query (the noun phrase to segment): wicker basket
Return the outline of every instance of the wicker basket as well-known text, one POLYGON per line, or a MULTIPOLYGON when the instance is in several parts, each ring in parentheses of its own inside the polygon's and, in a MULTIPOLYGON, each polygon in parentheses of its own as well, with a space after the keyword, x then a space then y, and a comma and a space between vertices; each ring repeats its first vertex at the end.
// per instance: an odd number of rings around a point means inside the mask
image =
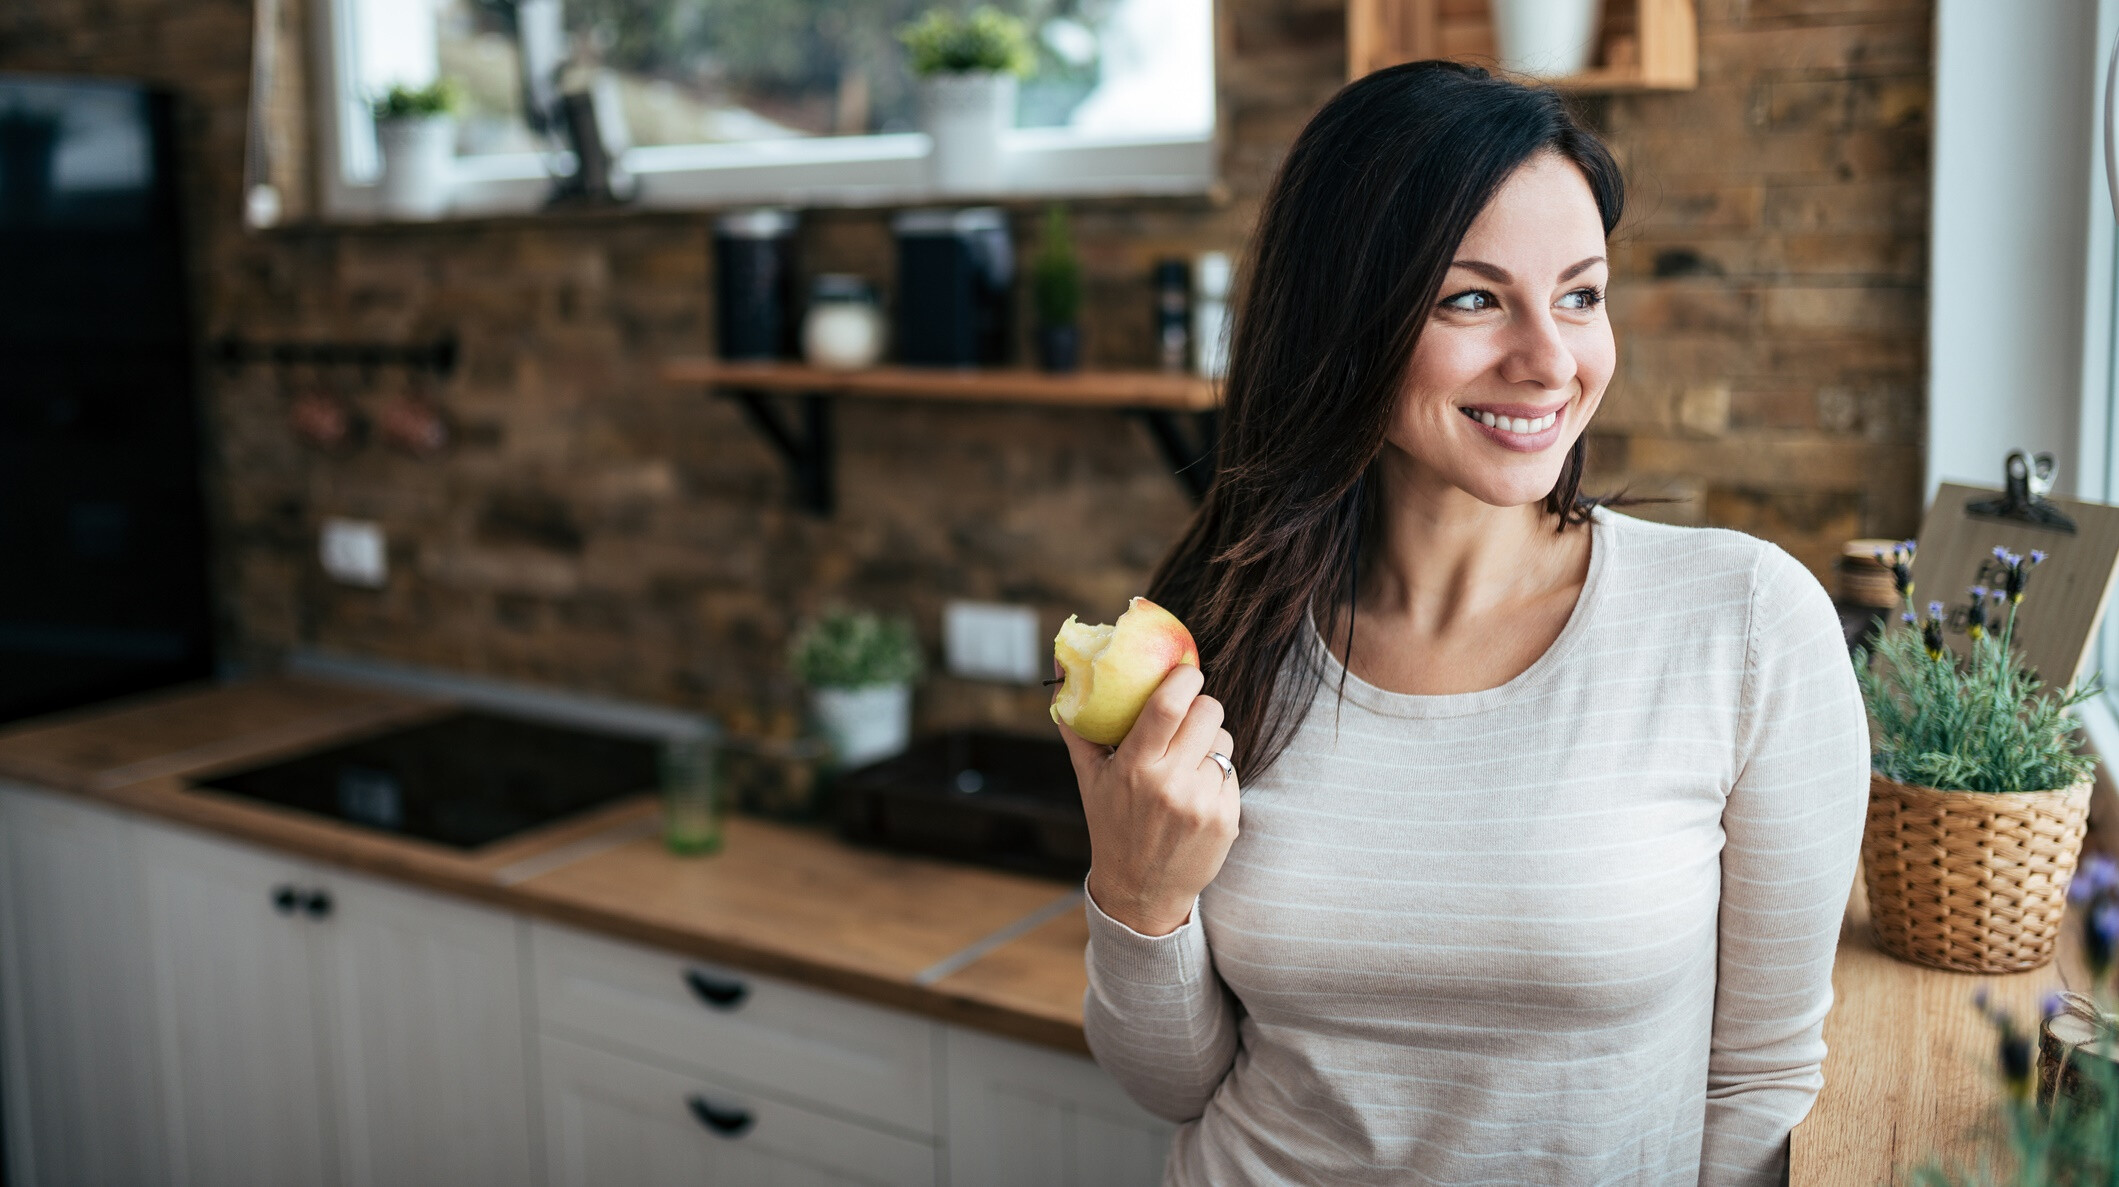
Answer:
POLYGON ((2066 904, 2066 894, 2084 834, 2091 787, 2087 781, 2066 790, 2017 793, 1948 791, 1903 784, 1873 774, 1862 853, 1871 920, 1878 942, 1887 952, 1913 962, 1962 972, 2005 973, 2039 968, 2052 960, 2066 904))

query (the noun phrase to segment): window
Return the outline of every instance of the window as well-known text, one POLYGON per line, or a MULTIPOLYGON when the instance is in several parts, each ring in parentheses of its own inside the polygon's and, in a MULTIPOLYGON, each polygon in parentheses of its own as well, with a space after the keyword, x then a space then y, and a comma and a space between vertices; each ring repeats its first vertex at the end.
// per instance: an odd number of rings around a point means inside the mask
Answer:
MULTIPOLYGON (((379 165, 369 101, 393 84, 454 83, 459 99, 453 210, 469 214, 536 210, 575 162, 525 114, 540 107, 525 98, 522 43, 538 37, 537 7, 556 14, 573 86, 593 76, 605 141, 620 149, 619 164, 639 180, 639 205, 681 207, 767 201, 809 205, 896 205, 938 198, 927 185, 927 138, 918 131, 916 91, 895 32, 935 0, 331 0, 319 47, 326 84, 338 99, 325 129, 324 197, 333 217, 371 214, 379 165)), ((1002 194, 1199 193, 1214 179, 1213 0, 997 0, 1030 30, 1036 65, 1019 85, 1013 132, 1008 133, 1002 194)))

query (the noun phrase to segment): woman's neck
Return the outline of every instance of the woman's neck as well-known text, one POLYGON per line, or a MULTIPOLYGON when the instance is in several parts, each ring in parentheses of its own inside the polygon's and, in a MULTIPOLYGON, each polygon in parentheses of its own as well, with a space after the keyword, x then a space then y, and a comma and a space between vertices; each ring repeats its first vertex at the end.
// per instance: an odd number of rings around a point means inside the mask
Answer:
POLYGON ((1570 615, 1587 574, 1590 544, 1587 531, 1554 532, 1554 516, 1539 503, 1497 508, 1445 482, 1425 480, 1401 459, 1400 466, 1384 465, 1378 534, 1364 552, 1353 639, 1346 638, 1344 618, 1333 632, 1332 649, 1358 675, 1391 690, 1425 692, 1468 691, 1501 683, 1536 659, 1554 639, 1570 615))

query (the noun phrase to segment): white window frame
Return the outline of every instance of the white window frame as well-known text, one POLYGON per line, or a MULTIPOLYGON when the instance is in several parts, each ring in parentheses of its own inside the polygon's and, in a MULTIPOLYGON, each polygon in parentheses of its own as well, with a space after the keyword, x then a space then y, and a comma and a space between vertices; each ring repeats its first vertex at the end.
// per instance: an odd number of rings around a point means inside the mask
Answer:
MULTIPOLYGON (((764 203, 805 207, 881 207, 976 199, 1199 195, 1217 189, 1219 130, 1224 124, 1217 100, 1215 127, 1198 136, 1086 136, 1059 128, 1011 129, 1004 138, 1005 161, 1001 186, 990 193, 966 194, 938 190, 928 182, 929 137, 913 133, 630 148, 620 161, 640 182, 630 209, 697 209, 764 203)), ((374 135, 371 115, 343 84, 354 71, 351 28, 356 0, 324 0, 311 47, 319 86, 318 190, 322 216, 333 222, 385 221, 374 182, 354 176, 374 135)), ((553 184, 538 153, 459 157, 448 219, 534 213, 540 209, 553 184)), ((570 154, 557 155, 561 172, 574 168, 570 154)))
MULTIPOLYGON (((2119 0, 2064 0, 2028 5, 1996 5, 1989 0, 1939 0, 1936 18, 1936 95, 1930 259, 1926 495, 1929 502, 1943 480, 1999 486, 2002 454, 2010 446, 2053 451, 2061 467, 2055 492, 2096 501, 2119 502, 2119 236, 2105 179, 2102 121, 2104 67, 2119 28, 2119 0)), ((2107 619, 2094 662, 2112 688, 2078 710, 2093 748, 2109 762, 2119 762, 2119 624, 2107 619)))

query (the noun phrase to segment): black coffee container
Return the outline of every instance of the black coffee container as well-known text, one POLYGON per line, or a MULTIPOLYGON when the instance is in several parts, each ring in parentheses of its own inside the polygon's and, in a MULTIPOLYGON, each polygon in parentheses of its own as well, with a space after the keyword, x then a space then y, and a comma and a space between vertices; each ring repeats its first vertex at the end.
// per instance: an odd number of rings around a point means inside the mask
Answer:
POLYGON ((716 219, 714 235, 717 335, 719 356, 730 360, 791 358, 796 354, 796 318, 794 312, 794 213, 783 209, 765 208, 726 213, 716 219))
POLYGON ((1013 328, 1012 294, 1015 272, 1012 244, 1005 213, 994 207, 906 212, 892 219, 898 250, 898 287, 896 305, 897 352, 900 363, 960 367, 1000 365, 1008 361, 1013 328))

